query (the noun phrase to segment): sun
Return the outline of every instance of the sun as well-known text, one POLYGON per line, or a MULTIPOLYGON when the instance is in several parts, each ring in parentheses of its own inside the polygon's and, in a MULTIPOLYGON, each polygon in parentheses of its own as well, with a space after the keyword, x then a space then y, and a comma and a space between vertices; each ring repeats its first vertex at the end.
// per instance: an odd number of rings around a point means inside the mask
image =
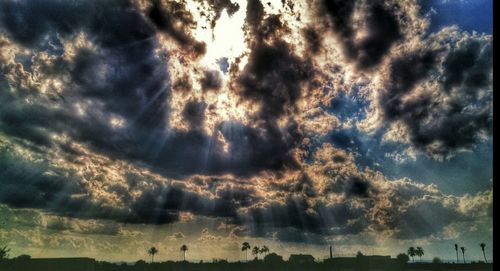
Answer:
MULTIPOLYGON (((246 0, 237 0, 235 1, 239 6, 239 10, 230 16, 225 9, 223 10, 213 29, 208 24, 208 22, 203 22, 204 19, 198 16, 198 24, 196 29, 193 34, 196 39, 205 43, 206 45, 206 53, 200 61, 200 63, 209 69, 220 70, 221 68, 221 61, 225 60, 229 66, 234 63, 235 59, 244 55, 248 48, 245 38, 244 26, 246 14, 246 0)), ((196 6, 196 1, 190 1, 188 6, 196 6)), ((227 73, 222 73, 226 76, 227 76, 227 73)))
MULTIPOLYGON (((226 10, 222 10, 220 16, 216 21, 213 28, 205 15, 207 11, 206 7, 202 7, 200 2, 195 0, 188 0, 186 6, 197 23, 191 34, 196 41, 206 43, 206 53, 194 62, 195 69, 189 71, 192 79, 192 89, 188 94, 173 92, 171 99, 171 109, 170 126, 182 129, 187 129, 187 125, 181 114, 187 101, 201 101, 205 102, 204 129, 207 134, 213 134, 220 123, 226 121, 235 121, 246 124, 254 109, 250 105, 242 103, 235 92, 228 86, 234 75, 229 72, 229 67, 236 63, 241 71, 246 63, 246 56, 249 51, 245 32, 246 0, 233 1, 239 5, 239 9, 230 16, 226 10), (205 91, 200 83, 205 71, 218 73, 221 80, 221 87, 214 91, 205 91)), ((172 70, 176 71, 177 66, 172 66, 172 70)))

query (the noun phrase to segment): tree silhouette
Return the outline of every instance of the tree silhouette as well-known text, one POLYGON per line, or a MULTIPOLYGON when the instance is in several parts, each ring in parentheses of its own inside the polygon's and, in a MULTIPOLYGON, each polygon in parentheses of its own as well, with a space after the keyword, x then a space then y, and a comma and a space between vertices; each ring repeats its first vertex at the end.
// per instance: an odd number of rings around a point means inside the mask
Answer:
POLYGON ((254 247, 252 251, 252 254, 255 255, 255 256, 258 260, 258 255, 260 252, 260 251, 259 247, 255 246, 254 247))
POLYGON ((265 256, 263 260, 266 264, 270 264, 275 266, 283 263, 283 257, 273 252, 265 256))
POLYGON ((187 244, 186 246, 185 244, 181 246, 180 249, 183 253, 183 256, 185 262, 186 260, 186 252, 188 249, 187 244))
POLYGON ((356 255, 356 258, 361 258, 365 255, 360 251, 358 251, 356 255))
POLYGON ((412 259, 412 262, 414 262, 414 256, 416 256, 416 251, 414 247, 409 247, 408 252, 407 250, 408 257, 409 255, 412 259))
POLYGON ((148 254, 151 255, 152 259, 151 261, 153 264, 154 260, 154 255, 158 253, 158 249, 156 247, 152 247, 148 250, 148 254))
POLYGON ((458 244, 453 245, 455 246, 457 260, 457 264, 459 262, 458 249, 458 244))
POLYGON ((0 247, 0 260, 3 259, 7 259, 9 256, 10 249, 6 246, 2 247, 0 247))
POLYGON ((464 265, 466 263, 465 258, 465 249, 466 251, 465 247, 461 247, 461 250, 463 255, 463 259, 464 265))
POLYGON ((242 242, 242 251, 245 251, 246 255, 246 261, 248 261, 248 250, 252 249, 251 248, 250 244, 248 242, 244 242, 243 244, 242 242))
POLYGON ((424 252, 423 248, 421 247, 417 247, 415 251, 415 255, 419 257, 420 258, 420 262, 422 261, 421 258, 425 253, 424 252))
POLYGON ((487 262, 487 260, 485 254, 485 250, 486 244, 485 243, 481 243, 480 246, 482 250, 485 262, 486 264, 487 262))
POLYGON ((442 262, 442 260, 438 257, 434 257, 432 261, 433 264, 441 264, 442 262))
POLYGON ((260 250, 260 253, 264 254, 266 257, 267 253, 268 255, 269 249, 268 247, 264 245, 260 250))
POLYGON ((398 254, 396 258, 398 262, 403 263, 401 264, 406 264, 409 260, 409 258, 407 254, 401 253, 399 254, 398 254))

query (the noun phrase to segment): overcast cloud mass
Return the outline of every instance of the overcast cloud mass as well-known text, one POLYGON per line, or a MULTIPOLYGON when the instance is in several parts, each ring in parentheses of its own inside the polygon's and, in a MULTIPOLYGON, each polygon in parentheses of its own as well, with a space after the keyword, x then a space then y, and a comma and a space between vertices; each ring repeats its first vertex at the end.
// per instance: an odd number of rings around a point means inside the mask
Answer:
MULTIPOLYGON (((305 250, 320 258, 327 254, 327 246, 334 245, 336 254, 350 254, 359 250, 393 256, 412 245, 424 246, 430 255, 453 259, 452 245, 458 242, 470 247, 470 258, 482 256, 478 244, 483 242, 492 247, 492 212, 493 38, 490 32, 472 31, 468 20, 465 28, 438 12, 448 9, 439 1, 352 1, 330 0, 305 1, 215 0, 44 1, 8 0, 0 2, 0 219, 0 242, 11 246, 13 255, 30 253, 35 256, 79 255, 114 260, 135 260, 146 256, 145 248, 155 244, 160 250, 159 259, 178 259, 178 246, 183 242, 200 247, 189 251, 194 259, 227 258, 241 260, 240 242, 268 245, 282 255, 305 250)), ((475 4, 466 2, 449 4, 451 8, 475 4)), ((477 29, 491 29, 476 21, 477 29)))

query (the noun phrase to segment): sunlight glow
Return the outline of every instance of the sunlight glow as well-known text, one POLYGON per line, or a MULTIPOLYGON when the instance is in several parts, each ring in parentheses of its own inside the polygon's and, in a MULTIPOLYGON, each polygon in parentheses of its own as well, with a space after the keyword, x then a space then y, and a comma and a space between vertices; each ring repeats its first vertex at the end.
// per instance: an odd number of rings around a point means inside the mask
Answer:
POLYGON ((230 65, 234 60, 234 59, 242 55, 247 49, 244 32, 243 28, 246 14, 246 1, 238 0, 240 1, 236 1, 240 7, 236 13, 231 16, 230 17, 225 9, 222 13, 221 16, 217 21, 212 35, 212 30, 209 28, 203 29, 199 27, 195 33, 196 36, 207 44, 207 51, 200 63, 219 70, 218 61, 223 58, 227 58, 230 65))

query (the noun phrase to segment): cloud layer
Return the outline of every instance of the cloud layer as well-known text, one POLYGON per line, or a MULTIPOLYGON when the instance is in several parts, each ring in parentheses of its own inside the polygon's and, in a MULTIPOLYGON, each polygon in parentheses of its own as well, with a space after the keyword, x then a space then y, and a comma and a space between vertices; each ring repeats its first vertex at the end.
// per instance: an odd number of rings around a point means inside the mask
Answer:
POLYGON ((424 238, 441 233, 454 223, 491 219, 491 190, 473 195, 452 195, 444 193, 435 185, 426 185, 408 178, 392 178, 373 168, 360 166, 358 154, 349 147, 362 140, 349 133, 338 140, 345 129, 356 129, 358 135, 378 138, 377 144, 397 144, 400 155, 427 156, 439 163, 492 138, 492 35, 462 32, 456 27, 447 27, 433 33, 427 33, 428 19, 421 14, 418 4, 398 1, 329 1, 303 2, 219 1, 83 1, 71 2, 52 0, 41 3, 34 1, 2 1, 0 8, 0 169, 0 202, 11 208, 35 208, 58 218, 46 225, 53 230, 75 230, 81 233, 119 234, 121 228, 88 228, 62 222, 65 217, 129 224, 172 224, 198 217, 218 219, 237 236, 264 237, 280 241, 321 244, 337 236, 371 234, 402 240, 424 238), (212 59, 219 21, 243 15, 241 55, 212 59), (343 110, 338 99, 356 94, 355 111, 343 110))

